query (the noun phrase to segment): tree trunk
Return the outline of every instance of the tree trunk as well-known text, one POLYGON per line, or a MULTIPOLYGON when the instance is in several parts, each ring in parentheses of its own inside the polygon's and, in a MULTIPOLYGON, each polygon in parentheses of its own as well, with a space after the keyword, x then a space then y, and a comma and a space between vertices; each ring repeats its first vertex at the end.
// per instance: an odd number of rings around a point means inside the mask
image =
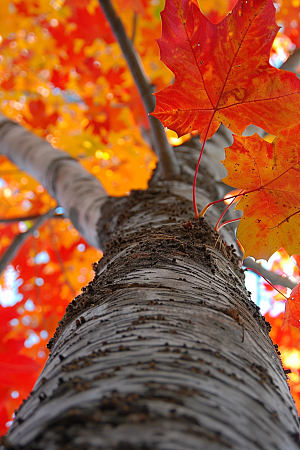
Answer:
MULTIPOLYGON (((102 208, 98 231, 102 248, 107 247, 104 256, 95 267, 95 278, 76 299, 71 302, 54 336, 50 341, 51 355, 31 395, 23 404, 0 449, 69 450, 218 450, 225 449, 248 450, 293 450, 298 448, 298 415, 288 387, 284 370, 269 335, 269 328, 245 289, 240 262, 231 245, 226 245, 204 220, 192 220, 191 186, 183 181, 157 182, 146 191, 135 191, 128 197, 108 200, 102 208)), ((208 183, 211 176, 207 170, 205 176, 208 183)))

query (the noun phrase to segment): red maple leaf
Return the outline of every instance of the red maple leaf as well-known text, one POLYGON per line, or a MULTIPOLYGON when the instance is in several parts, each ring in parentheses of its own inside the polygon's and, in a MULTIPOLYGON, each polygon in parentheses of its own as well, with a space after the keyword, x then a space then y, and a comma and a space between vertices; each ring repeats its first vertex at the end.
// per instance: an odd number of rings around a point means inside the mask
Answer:
POLYGON ((201 142, 215 133, 222 122, 235 133, 241 134, 248 125, 253 124, 263 128, 272 134, 277 134, 280 130, 300 121, 300 82, 294 74, 278 70, 269 64, 269 58, 272 42, 279 28, 275 21, 275 10, 272 0, 239 0, 231 13, 218 24, 214 24, 201 13, 196 0, 167 0, 162 16, 162 37, 158 40, 162 60, 175 75, 175 83, 156 94, 157 106, 153 113, 165 126, 175 131, 181 136, 194 130, 199 130, 201 142))

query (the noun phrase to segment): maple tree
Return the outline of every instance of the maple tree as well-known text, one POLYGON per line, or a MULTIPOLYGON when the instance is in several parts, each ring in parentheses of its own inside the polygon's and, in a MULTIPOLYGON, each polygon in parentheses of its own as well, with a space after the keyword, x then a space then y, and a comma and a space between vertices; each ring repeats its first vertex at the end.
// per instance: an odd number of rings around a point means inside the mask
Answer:
MULTIPOLYGON (((157 161, 156 151, 160 162, 156 176, 168 180, 179 178, 180 170, 161 125, 146 115, 153 110, 152 85, 164 90, 156 94, 157 104, 154 115, 180 136, 196 130, 204 144, 223 123, 240 135, 248 125, 255 124, 278 137, 271 144, 256 136, 246 138, 236 136, 234 144, 226 149, 225 167, 229 170, 224 182, 239 189, 241 199, 236 208, 245 211, 238 229, 238 236, 248 255, 266 258, 282 246, 291 254, 298 251, 297 231, 298 209, 297 203, 298 153, 296 144, 298 136, 300 82, 294 74, 275 69, 268 62, 273 39, 278 31, 274 18, 275 10, 270 0, 239 1, 229 16, 217 24, 236 3, 200 2, 203 11, 212 21, 202 14, 195 0, 168 0, 163 14, 163 34, 159 41, 162 60, 175 75, 175 83, 166 88, 174 76, 158 59, 158 52, 154 38, 160 35, 160 13, 162 2, 133 1, 113 2, 119 14, 106 20, 108 2, 102 2, 103 12, 96 0, 85 2, 69 1, 41 2, 27 0, 2 3, 1 55, 0 64, 2 112, 45 139, 53 148, 53 154, 59 161, 60 155, 73 167, 69 156, 77 157, 92 176, 83 175, 87 187, 77 191, 71 207, 66 206, 64 218, 50 194, 61 202, 74 197, 74 188, 56 190, 41 174, 38 183, 17 169, 7 158, 1 157, 0 168, 3 178, 1 204, 2 208, 1 243, 2 254, 10 253, 13 241, 17 242, 19 232, 28 230, 29 239, 12 262, 26 281, 18 286, 23 300, 11 308, 1 308, 3 320, 1 328, 4 375, 1 386, 3 422, 8 422, 19 399, 10 399, 20 376, 25 380, 17 393, 25 397, 46 358, 44 344, 70 300, 92 278, 91 261, 99 259, 100 253, 88 246, 66 216, 76 217, 76 203, 85 189, 100 190, 97 179, 111 196, 122 196, 135 189, 145 189, 157 161), (120 17, 142 60, 150 79, 138 73, 134 54, 120 44, 133 75, 133 80, 113 32, 117 33, 120 17), (39 342, 23 347, 24 335, 28 338, 39 342), (35 223, 42 216, 46 222, 43 226, 35 223), (140 99, 140 93, 144 100, 144 108, 140 99)), ((83 211, 76 226, 92 245, 99 246, 94 220, 88 227, 84 225, 83 211)), ((285 322, 296 326, 299 306, 294 299, 295 289, 287 302, 285 322)), ((243 326, 243 320, 235 310, 227 309, 227 316, 243 326)), ((8 154, 16 163, 19 150, 17 146, 8 150, 8 154)), ((20 167, 40 166, 38 156, 20 167)), ((169 141, 178 145, 187 138, 177 139, 168 130, 169 141)), ((185 221, 184 230, 193 230, 198 225, 185 221)), ((294 26, 285 29, 295 43, 294 26)), ((75 321, 78 328, 86 322, 84 315, 75 321)), ((194 180, 194 208, 197 215, 195 175, 194 180)), ((106 194, 102 191, 98 205, 106 201, 106 194)), ((43 160, 51 151, 45 143, 43 160)), ((284 335, 276 329, 278 343, 284 335)), ((41 141, 35 139, 33 146, 42 147, 41 141)), ((290 6, 282 5, 281 13, 290 6)), ((8 283, 3 277, 4 290, 8 283)), ((92 201, 84 211, 89 211, 92 201)))

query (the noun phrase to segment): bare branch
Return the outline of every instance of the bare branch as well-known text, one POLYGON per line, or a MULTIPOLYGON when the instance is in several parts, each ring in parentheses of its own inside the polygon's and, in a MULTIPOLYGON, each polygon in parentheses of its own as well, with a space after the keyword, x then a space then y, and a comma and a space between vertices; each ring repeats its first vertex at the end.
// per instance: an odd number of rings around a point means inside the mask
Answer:
POLYGON ((75 159, 71 157, 68 153, 54 148, 46 141, 31 133, 0 114, 0 153, 6 156, 22 170, 26 171, 38 180, 57 201, 58 205, 64 208, 66 217, 69 217, 82 236, 93 246, 99 247, 97 232, 97 224, 100 218, 102 206, 109 197, 99 181, 90 173, 75 159))
POLYGON ((242 262, 245 267, 254 269, 257 271, 267 279, 274 285, 278 285, 292 289, 298 284, 292 281, 287 277, 284 277, 272 271, 265 269, 253 259, 249 257, 248 257, 242 262))
MULTIPOLYGON (((101 6, 120 46, 142 99, 145 109, 148 114, 154 110, 155 106, 155 99, 152 94, 153 88, 140 60, 139 56, 134 49, 132 43, 129 39, 122 23, 120 19, 117 15, 112 5, 110 0, 99 0, 101 6)), ((173 179, 180 174, 180 168, 173 149, 167 140, 163 125, 155 117, 148 116, 150 124, 153 146, 155 152, 158 156, 162 179, 173 179)))
MULTIPOLYGON (((3 224, 7 223, 18 222, 23 222, 33 220, 35 220, 43 216, 41 215, 31 215, 33 216, 28 216, 16 217, 5 219, 0 219, 0 224, 3 223, 3 224)), ((57 219, 65 218, 65 215, 63 214, 54 214, 52 218, 57 219)))
POLYGON ((28 238, 32 235, 34 231, 41 227, 44 222, 49 218, 53 216, 56 208, 50 210, 46 213, 38 218, 33 226, 25 232, 20 234, 16 236, 12 243, 0 259, 0 276, 7 266, 17 254, 19 250, 28 238))

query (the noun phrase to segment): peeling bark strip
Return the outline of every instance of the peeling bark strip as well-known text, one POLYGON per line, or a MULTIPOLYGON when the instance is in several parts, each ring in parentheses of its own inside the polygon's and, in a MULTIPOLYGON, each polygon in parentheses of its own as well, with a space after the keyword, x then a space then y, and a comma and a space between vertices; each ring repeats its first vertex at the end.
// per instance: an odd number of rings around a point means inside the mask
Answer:
POLYGON ((191 203, 174 201, 169 183, 159 185, 160 196, 157 200, 157 188, 132 194, 127 200, 111 199, 103 209, 103 219, 99 223, 99 233, 108 239, 105 255, 95 268, 96 276, 83 293, 71 302, 55 336, 51 341, 51 355, 31 395, 21 407, 1 449, 60 450, 228 450, 297 450, 298 416, 286 382, 286 376, 268 334, 269 326, 260 315, 258 307, 249 299, 233 249, 225 244, 203 219, 189 221, 191 203))
POLYGON ((31 133, 0 114, 0 153, 6 156, 22 170, 26 171, 40 182, 65 210, 65 215, 71 219, 74 225, 91 245, 99 247, 96 232, 96 225, 100 217, 100 210, 108 195, 98 180, 91 174, 76 160, 67 153, 54 148, 46 141, 31 133))

